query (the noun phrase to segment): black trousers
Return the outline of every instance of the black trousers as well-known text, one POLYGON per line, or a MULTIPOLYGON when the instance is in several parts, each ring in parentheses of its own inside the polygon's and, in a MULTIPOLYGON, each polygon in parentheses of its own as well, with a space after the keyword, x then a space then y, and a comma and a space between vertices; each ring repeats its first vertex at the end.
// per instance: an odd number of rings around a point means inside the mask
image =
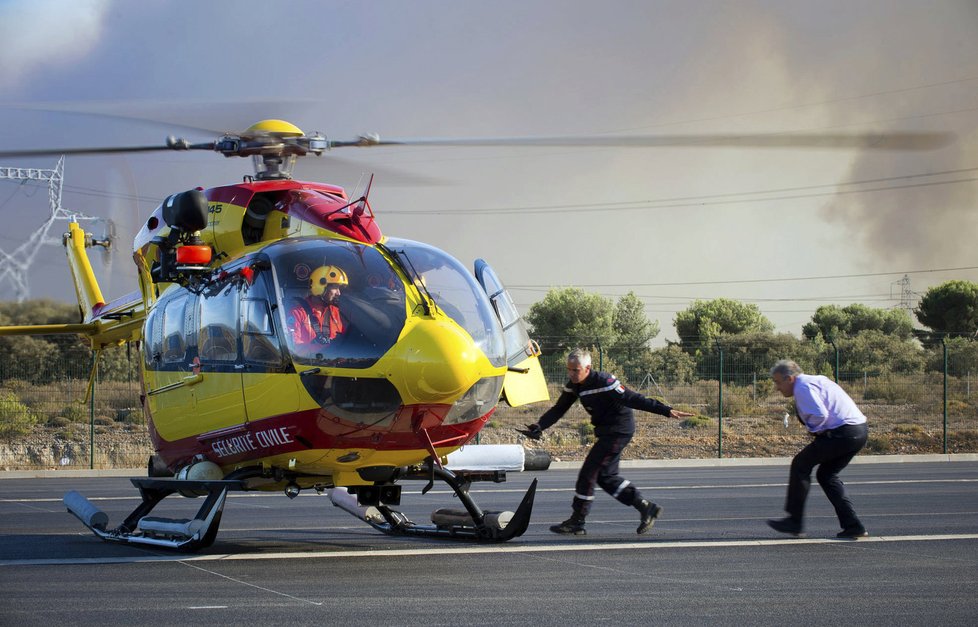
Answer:
POLYGON ((621 452, 633 437, 629 435, 618 435, 600 436, 587 455, 578 476, 572 508, 574 517, 583 520, 589 513, 594 497, 594 489, 596 484, 619 501, 626 505, 631 505, 642 496, 631 482, 618 475, 621 452))
POLYGON ((811 484, 811 472, 817 464, 816 478, 835 510, 842 528, 859 527, 861 523, 855 512, 851 501, 846 494, 845 487, 838 475, 864 446, 867 440, 868 431, 865 423, 860 425, 846 425, 817 436, 792 459, 785 509, 791 519, 800 525, 803 519, 805 504, 811 484))

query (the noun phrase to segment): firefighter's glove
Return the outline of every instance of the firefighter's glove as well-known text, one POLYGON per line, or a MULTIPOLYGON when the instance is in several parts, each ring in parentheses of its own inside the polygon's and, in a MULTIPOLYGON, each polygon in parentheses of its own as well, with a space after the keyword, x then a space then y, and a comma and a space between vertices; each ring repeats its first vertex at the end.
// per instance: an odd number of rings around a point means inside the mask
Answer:
POLYGON ((527 429, 515 429, 520 433, 529 438, 533 440, 540 440, 543 434, 543 431, 537 423, 526 425, 527 429))

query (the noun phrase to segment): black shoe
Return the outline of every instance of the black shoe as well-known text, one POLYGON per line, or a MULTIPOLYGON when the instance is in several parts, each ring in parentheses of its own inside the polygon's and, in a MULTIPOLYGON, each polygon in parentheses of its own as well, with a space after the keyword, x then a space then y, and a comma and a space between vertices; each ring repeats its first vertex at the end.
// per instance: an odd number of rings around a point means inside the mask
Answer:
POLYGON ((857 525, 859 526, 848 527, 839 532, 836 537, 842 539, 850 539, 854 540, 870 536, 862 525, 857 525))
POLYGON ((571 518, 558 525, 554 525, 550 527, 550 530, 555 533, 563 535, 586 535, 586 531, 584 527, 584 522, 573 518, 571 518))
POLYGON ((791 535, 800 538, 806 536, 803 532, 800 524, 788 518, 782 519, 771 519, 767 520, 767 524, 773 529, 779 532, 791 535))
POLYGON ((658 516, 663 512, 663 508, 653 503, 643 499, 635 505, 636 509, 640 512, 641 518, 640 523, 637 529, 637 534, 645 534, 652 528, 658 516))

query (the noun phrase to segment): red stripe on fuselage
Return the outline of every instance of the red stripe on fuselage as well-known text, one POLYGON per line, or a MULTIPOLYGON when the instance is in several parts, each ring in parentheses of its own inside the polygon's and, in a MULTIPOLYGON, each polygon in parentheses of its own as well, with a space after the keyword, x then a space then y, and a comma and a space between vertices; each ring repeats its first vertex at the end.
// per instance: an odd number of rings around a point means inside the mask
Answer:
MULTIPOLYGON (((483 416, 465 423, 448 425, 439 424, 452 406, 446 405, 426 405, 422 406, 402 406, 391 420, 369 424, 352 422, 321 409, 308 410, 275 416, 225 429, 171 441, 163 440, 150 421, 150 434, 157 451, 170 467, 179 466, 200 455, 220 465, 239 464, 267 457, 309 450, 362 449, 381 451, 419 450, 419 463, 427 456, 422 440, 412 426, 412 419, 420 410, 439 423, 427 429, 428 435, 435 447, 461 446, 473 438, 487 422, 494 409, 483 416)), ((434 420, 426 420, 424 424, 429 424, 434 420)))

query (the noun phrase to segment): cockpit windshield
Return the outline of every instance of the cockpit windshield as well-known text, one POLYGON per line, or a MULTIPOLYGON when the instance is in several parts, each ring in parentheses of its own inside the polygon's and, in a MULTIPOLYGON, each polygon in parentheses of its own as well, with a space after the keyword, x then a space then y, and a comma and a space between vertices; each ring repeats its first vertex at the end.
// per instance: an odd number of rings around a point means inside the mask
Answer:
POLYGON ((374 248, 357 243, 317 238, 296 238, 282 241, 263 249, 272 262, 279 313, 289 351, 297 363, 346 368, 369 368, 394 345, 405 323, 406 313, 404 285, 385 258, 374 248))
POLYGON ((409 240, 390 238, 385 245, 400 256, 405 265, 418 279, 439 308, 466 330, 494 366, 507 364, 502 329, 485 292, 472 275, 461 263, 448 254, 432 246, 409 240))

